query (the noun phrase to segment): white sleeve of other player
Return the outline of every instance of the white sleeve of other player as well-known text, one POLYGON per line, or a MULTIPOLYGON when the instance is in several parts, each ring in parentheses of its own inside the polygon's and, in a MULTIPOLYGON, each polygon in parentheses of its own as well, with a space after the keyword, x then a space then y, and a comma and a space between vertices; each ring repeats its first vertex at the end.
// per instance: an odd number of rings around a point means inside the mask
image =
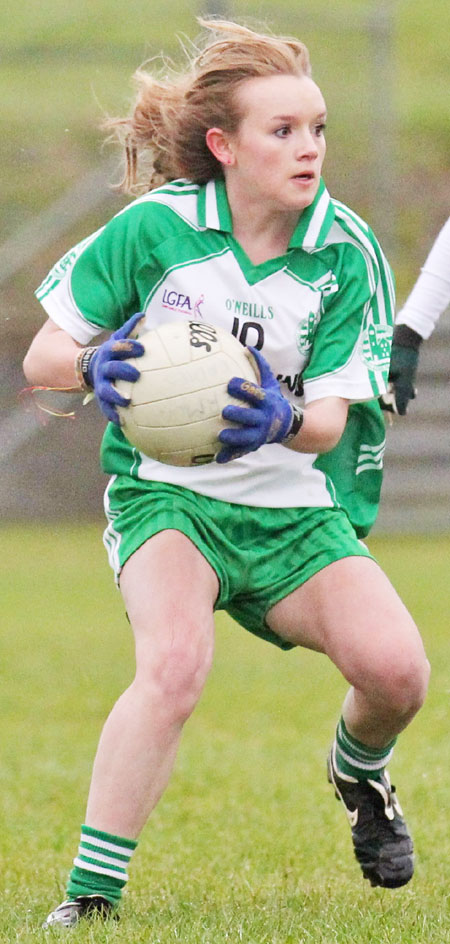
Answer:
POLYGON ((397 315, 396 324, 406 324, 421 335, 425 339, 430 336, 440 316, 450 303, 450 217, 436 239, 422 269, 420 275, 404 305, 397 315))

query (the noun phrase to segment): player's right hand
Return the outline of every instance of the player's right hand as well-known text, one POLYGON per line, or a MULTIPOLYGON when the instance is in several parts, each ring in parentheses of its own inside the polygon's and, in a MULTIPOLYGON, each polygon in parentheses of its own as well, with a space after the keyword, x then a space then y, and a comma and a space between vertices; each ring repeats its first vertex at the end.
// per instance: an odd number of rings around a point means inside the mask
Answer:
POLYGON ((94 392, 101 411, 113 423, 120 426, 120 421, 116 409, 117 405, 128 406, 130 400, 120 395, 114 385, 114 380, 119 379, 134 382, 139 378, 140 372, 132 365, 127 363, 127 359, 142 356, 144 352, 144 347, 139 341, 128 337, 139 321, 144 317, 143 313, 136 313, 123 326, 112 334, 110 338, 97 348, 90 361, 87 374, 87 379, 94 392))

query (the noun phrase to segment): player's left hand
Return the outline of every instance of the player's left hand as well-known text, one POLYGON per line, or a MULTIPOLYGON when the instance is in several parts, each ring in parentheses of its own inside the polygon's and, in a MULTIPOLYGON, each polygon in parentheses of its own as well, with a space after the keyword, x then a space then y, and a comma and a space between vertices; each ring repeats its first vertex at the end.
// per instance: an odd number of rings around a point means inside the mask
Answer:
POLYGON ((282 395, 279 384, 274 376, 268 363, 262 355, 254 348, 249 348, 256 361, 260 374, 260 385, 234 376, 228 383, 228 391, 232 396, 249 404, 247 407, 231 404, 227 405, 222 412, 223 418, 239 425, 222 430, 218 437, 223 446, 216 458, 217 462, 224 463, 256 450, 266 443, 280 443, 288 437, 293 425, 294 411, 289 401, 282 395))

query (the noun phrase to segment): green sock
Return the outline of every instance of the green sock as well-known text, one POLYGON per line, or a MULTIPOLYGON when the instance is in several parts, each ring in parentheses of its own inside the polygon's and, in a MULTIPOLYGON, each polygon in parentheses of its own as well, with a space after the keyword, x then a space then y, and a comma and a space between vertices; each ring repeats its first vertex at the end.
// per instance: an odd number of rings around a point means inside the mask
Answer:
POLYGON ((86 896, 101 895, 113 904, 117 904, 121 898, 122 890, 128 879, 127 866, 133 852, 137 845, 137 841, 123 838, 83 825, 81 829, 81 836, 78 855, 74 860, 74 866, 70 874, 67 889, 67 896, 70 901, 81 895, 86 896))
POLYGON ((396 738, 383 748, 372 748, 355 739, 348 731, 342 716, 336 728, 336 764, 340 773, 351 776, 359 780, 373 779, 378 781, 382 777, 384 770, 392 755, 393 749, 396 742, 396 738))

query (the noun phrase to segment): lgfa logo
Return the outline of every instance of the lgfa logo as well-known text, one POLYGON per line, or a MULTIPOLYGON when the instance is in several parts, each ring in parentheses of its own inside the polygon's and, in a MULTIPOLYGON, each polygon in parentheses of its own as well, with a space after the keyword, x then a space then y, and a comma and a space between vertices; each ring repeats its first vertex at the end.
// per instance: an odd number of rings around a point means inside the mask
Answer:
POLYGON ((204 294, 201 294, 196 301, 192 304, 190 296, 176 291, 176 290, 165 289, 163 293, 162 302, 163 307, 172 311, 188 314, 201 319, 204 317, 201 307, 205 301, 204 294))

